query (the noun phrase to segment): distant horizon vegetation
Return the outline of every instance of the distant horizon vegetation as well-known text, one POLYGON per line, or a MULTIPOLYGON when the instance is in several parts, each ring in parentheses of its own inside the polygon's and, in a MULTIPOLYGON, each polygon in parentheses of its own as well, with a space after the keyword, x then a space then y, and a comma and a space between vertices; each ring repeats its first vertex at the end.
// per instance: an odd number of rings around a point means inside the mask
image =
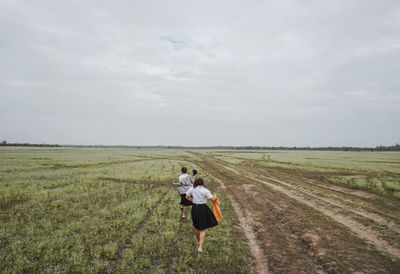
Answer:
POLYGON ((344 146, 323 146, 319 147, 305 146, 254 146, 250 145, 246 146, 189 146, 163 145, 82 145, 60 144, 50 144, 42 143, 44 144, 28 143, 10 143, 6 141, 1 141, 0 146, 23 147, 61 147, 94 148, 152 148, 175 149, 216 149, 251 150, 315 150, 322 151, 320 150, 339 151, 400 151, 400 144, 396 143, 395 145, 389 146, 384 146, 380 145, 375 147, 366 147, 344 146))

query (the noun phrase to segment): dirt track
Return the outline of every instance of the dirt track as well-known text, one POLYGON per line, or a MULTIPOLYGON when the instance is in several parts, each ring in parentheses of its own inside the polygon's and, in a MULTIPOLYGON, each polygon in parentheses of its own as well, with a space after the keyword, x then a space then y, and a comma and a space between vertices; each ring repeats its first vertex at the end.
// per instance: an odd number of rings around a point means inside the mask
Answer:
POLYGON ((203 156, 200 164, 221 186, 221 190, 229 199, 239 218, 241 228, 248 239, 250 248, 255 259, 257 273, 347 273, 359 272, 368 273, 399 273, 400 265, 400 249, 399 245, 400 231, 396 210, 388 210, 385 206, 386 200, 377 202, 374 194, 329 186, 307 178, 253 168, 235 166, 203 156))
MULTIPOLYGON (((267 260, 260 246, 257 242, 256 237, 251 225, 253 221, 249 213, 250 212, 243 213, 239 205, 233 196, 227 193, 227 196, 234 209, 235 212, 239 220, 239 224, 241 229, 245 235, 248 241, 249 248, 255 260, 256 268, 257 273, 269 273, 268 268, 267 260)), ((226 189, 225 185, 222 181, 215 177, 211 175, 210 176, 219 184, 222 189, 226 189)))

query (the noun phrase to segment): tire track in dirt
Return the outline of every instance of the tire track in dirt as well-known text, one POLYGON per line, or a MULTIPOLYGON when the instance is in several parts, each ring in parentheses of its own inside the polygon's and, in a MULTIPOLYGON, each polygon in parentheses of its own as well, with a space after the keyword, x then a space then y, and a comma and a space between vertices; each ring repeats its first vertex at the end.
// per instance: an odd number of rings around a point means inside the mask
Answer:
MULTIPOLYGON (((288 247, 287 252, 293 253, 291 263, 295 264, 299 264, 299 260, 303 261, 311 267, 316 273, 321 274, 328 273, 323 269, 323 265, 320 264, 315 257, 308 255, 299 244, 299 239, 294 228, 288 224, 289 220, 281 213, 285 211, 286 205, 279 205, 275 204, 268 199, 265 199, 259 195, 260 192, 254 184, 244 184, 243 187, 244 193, 254 201, 259 207, 265 210, 253 212, 253 218, 259 220, 253 224, 259 232, 263 230, 265 225, 261 220, 268 216, 268 220, 273 220, 273 226, 277 227, 282 234, 288 247)), ((291 273, 295 269, 290 269, 291 273)))
POLYGON ((400 249, 394 247, 384 240, 380 239, 376 233, 372 231, 368 228, 361 224, 344 216, 326 208, 323 208, 317 203, 313 201, 307 200, 291 191, 281 186, 257 178, 252 175, 245 175, 238 171, 217 162, 216 163, 220 166, 240 176, 256 181, 265 185, 285 195, 318 211, 347 227, 360 237, 367 240, 375 245, 379 249, 387 252, 393 256, 400 258, 400 249))
MULTIPOLYGON (((255 233, 259 244, 268 260, 268 269, 274 273, 357 273, 398 273, 400 260, 385 250, 379 249, 374 243, 359 235, 341 223, 311 206, 289 197, 280 191, 275 190, 268 185, 256 181, 244 175, 252 175, 260 179, 263 179, 254 172, 266 172, 248 167, 240 167, 236 171, 234 165, 231 169, 221 167, 212 155, 197 152, 196 156, 201 160, 201 167, 217 177, 223 179, 227 189, 247 215, 251 211, 252 228, 255 233)), ((350 215, 354 220, 363 224, 370 225, 367 221, 358 216, 350 215)), ((280 179, 286 180, 286 174, 274 174, 280 179)), ((306 200, 316 201, 313 197, 300 196, 306 200)), ((351 194, 343 198, 352 199, 351 194)), ((369 201, 355 199, 359 202, 367 202, 369 201)), ((375 211, 372 203, 369 208, 375 211)), ((340 214, 343 210, 335 208, 340 214)), ((322 192, 326 194, 329 199, 329 192, 322 192)), ((292 187, 296 188, 297 181, 292 187)), ((292 182, 293 177, 287 179, 292 182)), ((387 238, 388 243, 393 243, 387 238)), ((345 212, 343 216, 348 217, 345 212)))
POLYGON ((322 197, 326 195, 320 193, 316 193, 315 191, 299 185, 294 186, 293 184, 285 182, 276 178, 270 176, 260 175, 264 178, 268 180, 290 188, 291 192, 301 193, 303 195, 308 196, 325 203, 332 206, 345 210, 354 214, 373 221, 377 224, 382 224, 391 230, 396 233, 400 233, 400 228, 393 222, 389 221, 385 218, 373 213, 368 212, 364 210, 359 206, 354 208, 339 202, 351 202, 335 195, 331 196, 340 201, 336 201, 330 198, 322 197))
POLYGON ((228 189, 236 202, 245 214, 252 229, 255 232, 256 240, 268 262, 268 270, 278 273, 326 273, 332 270, 332 268, 327 261, 321 262, 320 258, 315 256, 315 254, 302 244, 299 233, 302 233, 293 226, 292 219, 288 218, 284 212, 292 205, 286 205, 285 201, 281 200, 282 203, 277 203, 271 202, 269 196, 271 193, 268 188, 258 195, 259 191, 255 190, 255 185, 250 182, 253 180, 247 179, 250 184, 242 184, 244 177, 233 171, 229 174, 216 169, 217 165, 208 158, 207 160, 206 169, 213 170, 213 173, 223 177, 230 181, 228 189))
POLYGON ((370 193, 366 191, 353 189, 340 186, 336 185, 328 185, 319 181, 312 179, 302 177, 301 179, 308 187, 318 189, 318 191, 324 191, 329 193, 329 195, 342 201, 348 204, 348 205, 360 208, 368 214, 371 214, 385 219, 388 223, 394 227, 394 229, 400 233, 400 222, 398 221, 400 216, 398 212, 387 212, 380 207, 376 207, 377 204, 375 202, 377 201, 386 207, 393 208, 399 208, 393 204, 393 200, 389 200, 385 197, 381 195, 370 193))
MULTIPOLYGON (((394 222, 389 221, 385 218, 373 213, 367 212, 359 207, 356 209, 346 205, 340 204, 336 201, 325 197, 317 196, 322 194, 314 191, 299 185, 294 186, 291 184, 278 179, 274 176, 268 176, 262 173, 261 176, 269 180, 285 186, 291 188, 291 190, 307 195, 324 202, 340 208, 351 212, 354 214, 358 215, 371 220, 379 224, 383 224, 390 229, 396 233, 400 233, 400 228, 393 223, 394 222)), ((220 166, 234 173, 239 176, 242 176, 242 174, 232 167, 227 165, 224 165, 218 162, 215 162, 220 166)), ((332 187, 326 186, 322 186, 335 191, 338 189, 332 187)), ((343 198, 337 196, 333 196, 341 201, 343 201, 343 198)), ((310 183, 317 187, 321 187, 318 184, 311 182, 310 183)), ((349 193, 343 192, 343 189, 342 192, 349 195, 349 193)), ((357 192, 359 194, 355 196, 362 195, 357 192)), ((375 196, 375 194, 370 194, 375 196)), ((365 197, 365 195, 362 196, 365 197)))
POLYGON ((307 200, 280 186, 252 177, 247 177, 253 180, 257 181, 270 187, 280 192, 293 199, 319 211, 324 214, 330 217, 334 220, 344 225, 349 228, 358 235, 363 238, 371 242, 377 247, 381 250, 386 251, 395 256, 400 258, 400 249, 396 248, 391 245, 386 241, 378 238, 378 236, 372 231, 363 225, 340 214, 334 212, 325 208, 321 208, 318 204, 312 201, 307 200))
POLYGON ((250 224, 254 223, 254 221, 249 214, 245 214, 242 210, 239 204, 235 199, 232 194, 230 194, 222 181, 211 174, 207 173, 210 177, 216 181, 224 191, 226 196, 229 200, 239 221, 239 225, 244 234, 248 241, 248 245, 251 252, 255 260, 257 273, 269 273, 268 267, 268 263, 267 259, 257 241, 256 235, 253 230, 252 226, 250 224))
MULTIPOLYGON (((242 166, 240 169, 249 173, 256 174, 280 184, 288 185, 292 190, 304 193, 306 194, 317 195, 319 199, 348 211, 357 216, 355 217, 365 218, 368 225, 375 226, 379 231, 384 232, 388 228, 391 233, 400 236, 400 231, 399 214, 395 212, 388 212, 382 208, 382 204, 390 208, 396 208, 393 204, 384 197, 376 194, 361 190, 357 190, 333 185, 328 185, 315 180, 307 178, 302 175, 295 177, 290 176, 286 178, 287 174, 266 174, 266 170, 258 168, 254 169, 250 169, 242 166), (285 177, 282 181, 281 177, 285 177)), ((394 237, 391 234, 388 238, 394 237)))

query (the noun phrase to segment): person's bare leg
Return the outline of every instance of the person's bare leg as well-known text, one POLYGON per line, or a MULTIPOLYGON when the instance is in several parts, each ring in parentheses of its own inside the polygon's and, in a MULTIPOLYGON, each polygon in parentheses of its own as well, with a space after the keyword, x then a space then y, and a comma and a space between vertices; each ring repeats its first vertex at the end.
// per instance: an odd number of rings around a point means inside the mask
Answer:
POLYGON ((187 210, 187 206, 183 206, 182 215, 182 217, 186 217, 187 210))
POLYGON ((203 251, 204 243, 205 245, 206 233, 206 229, 204 230, 199 231, 199 247, 198 251, 201 252, 203 251))
POLYGON ((200 241, 200 234, 199 229, 198 231, 195 227, 194 229, 195 235, 198 242, 200 241))

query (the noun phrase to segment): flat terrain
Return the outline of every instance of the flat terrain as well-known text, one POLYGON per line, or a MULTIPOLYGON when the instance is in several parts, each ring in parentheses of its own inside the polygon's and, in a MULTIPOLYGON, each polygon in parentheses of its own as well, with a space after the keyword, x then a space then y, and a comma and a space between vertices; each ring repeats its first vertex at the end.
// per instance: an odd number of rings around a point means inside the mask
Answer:
POLYGON ((236 203, 243 213, 242 217, 251 227, 256 236, 256 245, 253 252, 254 256, 260 258, 257 262, 263 264, 258 269, 265 269, 272 273, 399 273, 400 265, 400 202, 399 198, 400 154, 396 153, 313 152, 278 151, 255 152, 251 151, 235 152, 230 151, 220 152, 197 153, 202 162, 201 166, 224 184, 224 193, 236 203))
POLYGON ((31 148, 0 148, 0 272, 32 272, 159 273, 400 273, 400 153, 356 152, 266 151, 223 150, 205 151, 120 149, 31 148), (221 224, 210 231, 205 253, 200 255, 196 251, 196 242, 192 235, 191 220, 179 220, 178 193, 169 183, 178 177, 182 165, 197 169, 209 188, 220 197, 224 218, 221 224))
MULTIPOLYGON (((221 209, 224 213, 224 221, 217 228, 210 231, 205 253, 201 255, 197 254, 197 244, 194 237, 190 218, 186 220, 180 220, 179 199, 178 190, 170 185, 180 174, 181 165, 189 168, 198 167, 187 160, 189 154, 182 151, 103 149, 83 149, 1 148, 0 155, 0 273, 196 273, 251 273, 253 268, 245 238, 235 226, 237 219, 230 204, 222 200, 221 209)), ((211 181, 208 188, 219 194, 211 181)))

